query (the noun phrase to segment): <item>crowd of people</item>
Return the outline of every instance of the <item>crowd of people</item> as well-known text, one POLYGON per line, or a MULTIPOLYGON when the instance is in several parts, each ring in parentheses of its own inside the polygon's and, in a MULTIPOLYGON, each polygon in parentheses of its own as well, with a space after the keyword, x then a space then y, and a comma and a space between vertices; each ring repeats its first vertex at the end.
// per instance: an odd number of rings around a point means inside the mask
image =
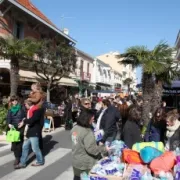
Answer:
MULTIPOLYGON (((89 172, 96 162, 100 158, 109 151, 109 144, 115 140, 123 140, 127 147, 132 148, 133 144, 140 142, 149 142, 153 141, 158 142, 160 141, 164 143, 166 150, 175 150, 178 146, 180 149, 180 127, 179 114, 176 109, 169 111, 167 111, 165 102, 162 102, 162 106, 159 107, 154 114, 150 114, 150 120, 148 126, 144 129, 142 114, 143 100, 141 96, 133 98, 131 97, 127 97, 121 98, 120 96, 110 97, 102 97, 80 98, 76 95, 68 98, 61 103, 65 109, 63 115, 65 122, 65 130, 71 130, 72 150, 72 164, 74 172, 74 180, 79 180, 81 172, 89 172), (102 131, 102 137, 98 142, 95 138, 95 132, 99 131, 102 131)), ((31 87, 32 90, 28 98, 22 103, 15 95, 10 98, 7 117, 7 122, 9 129, 15 128, 16 130, 20 132, 20 142, 13 142, 11 149, 14 153, 15 158, 14 167, 16 169, 26 168, 30 148, 31 146, 36 158, 36 163, 31 166, 40 166, 44 165, 42 132, 46 108, 44 104, 45 100, 45 94, 42 90, 40 83, 34 83, 31 87)))
POLYGON ((97 160, 101 159, 103 154, 106 154, 109 150, 109 144, 116 139, 123 140, 127 147, 131 149, 133 145, 138 142, 153 142, 151 141, 159 142, 163 142, 167 151, 174 151, 178 148, 180 148, 180 127, 179 114, 177 110, 175 109, 168 112, 166 108, 165 102, 162 102, 162 106, 160 106, 156 111, 154 115, 150 114, 150 121, 147 127, 144 128, 142 116, 142 111, 143 101, 142 97, 136 97, 136 99, 132 100, 129 98, 123 98, 123 99, 118 96, 113 98, 111 97, 97 98, 95 102, 94 99, 82 98, 80 107, 81 106, 79 114, 77 118, 77 123, 71 131, 72 143, 72 164, 74 172, 74 180, 80 180, 80 174, 83 172, 89 172, 90 170, 95 164, 97 160), (94 135, 97 130, 102 130, 103 136, 101 140, 97 142, 94 135))

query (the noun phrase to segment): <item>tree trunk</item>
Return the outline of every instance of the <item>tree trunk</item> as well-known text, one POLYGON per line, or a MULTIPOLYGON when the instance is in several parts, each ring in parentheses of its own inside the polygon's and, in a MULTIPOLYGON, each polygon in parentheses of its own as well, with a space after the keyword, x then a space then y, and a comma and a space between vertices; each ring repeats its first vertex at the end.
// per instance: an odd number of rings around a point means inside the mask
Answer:
POLYGON ((130 84, 128 84, 128 95, 131 96, 130 88, 130 84))
POLYGON ((16 57, 12 57, 11 59, 10 66, 10 86, 11 90, 10 95, 11 96, 17 95, 17 92, 19 80, 19 63, 17 58, 16 57))
POLYGON ((150 120, 149 115, 151 112, 151 101, 152 95, 154 91, 154 87, 153 78, 151 74, 149 74, 143 73, 142 82, 143 98, 142 116, 142 120, 144 121, 144 125, 147 126, 150 120))
POLYGON ((158 107, 159 108, 161 105, 163 90, 163 88, 162 81, 156 81, 153 94, 152 98, 151 107, 152 114, 153 116, 156 111, 158 107))
POLYGON ((50 102, 50 87, 47 87, 47 102, 50 102))

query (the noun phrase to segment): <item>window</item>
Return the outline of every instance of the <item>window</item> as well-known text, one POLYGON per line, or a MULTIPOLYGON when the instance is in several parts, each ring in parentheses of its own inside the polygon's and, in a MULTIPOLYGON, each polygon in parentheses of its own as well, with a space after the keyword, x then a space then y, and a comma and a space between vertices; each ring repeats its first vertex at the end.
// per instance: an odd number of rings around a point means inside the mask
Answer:
POLYGON ((90 64, 88 62, 87 64, 87 72, 89 75, 89 68, 90 64))
POLYGON ((14 37, 16 37, 18 39, 23 39, 24 37, 24 26, 21 22, 17 21, 16 21, 14 25, 14 37))

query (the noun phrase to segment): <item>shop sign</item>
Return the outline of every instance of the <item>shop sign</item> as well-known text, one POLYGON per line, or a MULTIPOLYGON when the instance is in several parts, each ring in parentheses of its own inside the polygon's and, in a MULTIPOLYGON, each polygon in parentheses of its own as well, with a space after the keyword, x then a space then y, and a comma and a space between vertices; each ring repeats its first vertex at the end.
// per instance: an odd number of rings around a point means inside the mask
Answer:
POLYGON ((164 90, 163 93, 166 94, 180 94, 180 89, 175 90, 177 89, 172 89, 170 90, 164 90))

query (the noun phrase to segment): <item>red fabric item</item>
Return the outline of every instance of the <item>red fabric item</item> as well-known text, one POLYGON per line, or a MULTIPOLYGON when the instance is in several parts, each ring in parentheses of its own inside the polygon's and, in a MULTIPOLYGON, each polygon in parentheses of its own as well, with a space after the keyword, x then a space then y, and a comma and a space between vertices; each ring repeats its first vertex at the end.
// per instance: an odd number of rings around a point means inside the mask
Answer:
POLYGON ((129 149, 124 149, 122 155, 123 161, 128 163, 129 164, 144 164, 141 158, 139 153, 136 151, 129 149))
POLYGON ((32 117, 33 116, 33 112, 39 108, 40 107, 36 105, 32 105, 34 106, 32 107, 28 110, 28 117, 29 115, 28 119, 32 117))
POLYGON ((171 170, 174 166, 176 161, 176 157, 174 153, 169 151, 166 151, 162 156, 158 157, 151 162, 150 164, 150 168, 155 174, 159 174, 162 171, 167 172, 171 171, 171 170))

